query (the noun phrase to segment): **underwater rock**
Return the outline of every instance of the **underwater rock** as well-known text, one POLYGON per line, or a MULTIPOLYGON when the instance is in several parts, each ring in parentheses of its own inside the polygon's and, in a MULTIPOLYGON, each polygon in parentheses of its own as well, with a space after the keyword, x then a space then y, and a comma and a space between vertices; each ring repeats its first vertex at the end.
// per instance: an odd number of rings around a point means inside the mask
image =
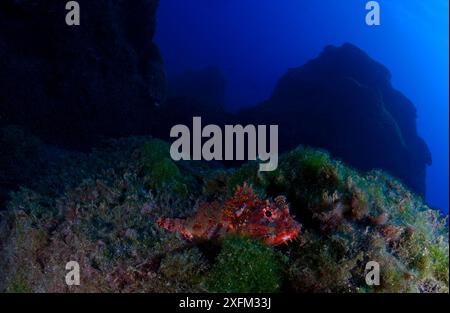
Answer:
MULTIPOLYGON (((260 173, 255 162, 233 169, 209 169, 207 163, 195 168, 174 162, 175 170, 166 171, 166 163, 156 162, 168 154, 169 144, 150 138, 128 138, 110 141, 90 154, 74 155, 54 167, 46 177, 36 177, 34 185, 15 192, 5 211, 0 213, 0 292, 195 292, 202 291, 225 292, 258 292, 281 291, 318 292, 448 292, 448 219, 426 206, 422 200, 394 179, 381 172, 362 174, 331 158, 325 152, 300 147, 280 157, 280 165, 276 171, 260 173), (207 202, 215 194, 222 194, 224 199, 212 198, 234 209, 246 207, 260 208, 262 199, 273 199, 280 194, 285 196, 292 216, 302 225, 302 230, 295 240, 284 245, 266 245, 257 239, 260 231, 269 229, 250 223, 244 224, 244 230, 216 241, 187 242, 178 234, 171 233, 158 226, 158 221, 167 217, 182 219, 199 213, 198 205, 207 202), (61 278, 66 274, 63 265, 69 260, 77 260, 83 272, 83 285, 68 287, 61 278), (370 261, 377 261, 382 269, 380 286, 368 286, 365 281, 365 265, 370 261), (253 186, 253 192, 236 193, 236 186, 247 184, 253 186), (185 177, 184 188, 172 184, 185 177), (166 184, 156 184, 162 177, 166 184)), ((275 204, 283 208, 286 204, 284 198, 278 198, 275 204)), ((284 230, 293 225, 288 217, 284 230)))
POLYGON ((9 197, 8 195, 10 191, 18 189, 19 186, 26 186, 28 182, 34 179, 40 174, 44 165, 44 150, 42 144, 39 139, 30 134, 19 127, 12 125, 8 125, 0 128, 0 145, 1 149, 0 158, 0 211, 4 209, 4 206, 9 197))
POLYGON ((246 122, 250 121, 256 124, 267 123, 275 123, 280 125, 280 150, 287 151, 301 144, 326 149, 334 156, 361 170, 382 169, 400 179, 413 190, 421 195, 425 194, 426 166, 431 164, 431 155, 426 144, 416 131, 416 111, 414 105, 401 93, 392 87, 390 81, 391 76, 388 70, 354 45, 345 44, 340 47, 328 46, 317 58, 298 68, 291 69, 279 81, 271 97, 264 103, 243 111, 240 115, 246 122))
POLYGON ((210 277, 207 281, 207 289, 211 292, 233 292, 244 293, 248 292, 259 293, 279 292, 281 288, 283 276, 283 264, 281 254, 277 253, 259 241, 256 241, 246 237, 235 237, 231 236, 225 238, 221 252, 217 257, 217 261, 211 271, 210 277))
POLYGON ((0 96, 1 124, 20 124, 29 128, 47 142, 63 144, 69 146, 81 146, 92 143, 100 136, 121 136, 145 132, 154 117, 154 109, 165 101, 166 81, 161 57, 157 47, 152 41, 155 30, 155 22, 158 0, 123 1, 119 0, 78 1, 81 8, 81 26, 67 26, 64 19, 66 14, 65 1, 25 1, 5 0, 0 2, 0 96))
POLYGON ((179 98, 181 97, 195 99, 199 104, 204 106, 206 112, 207 110, 220 111, 217 113, 222 113, 225 103, 226 80, 219 68, 211 66, 197 70, 189 70, 173 79, 169 80, 168 97, 175 98, 179 98))
POLYGON ((186 125, 191 124, 194 116, 201 116, 203 120, 211 124, 224 125, 233 119, 232 115, 227 113, 225 109, 226 80, 220 70, 215 67, 207 67, 199 70, 190 70, 168 81, 169 82, 167 98, 165 103, 158 112, 160 118, 152 128, 153 130, 152 135, 157 136, 166 140, 170 140, 169 134, 172 127, 179 124, 186 125))

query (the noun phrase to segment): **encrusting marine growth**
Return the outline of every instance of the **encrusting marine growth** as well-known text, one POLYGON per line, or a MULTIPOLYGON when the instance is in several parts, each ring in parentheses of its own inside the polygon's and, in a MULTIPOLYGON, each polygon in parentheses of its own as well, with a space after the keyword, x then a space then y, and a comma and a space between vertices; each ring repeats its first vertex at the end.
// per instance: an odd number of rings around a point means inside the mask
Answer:
MULTIPOLYGON (((147 136, 108 141, 90 154, 69 153, 39 175, 32 174, 32 183, 13 193, 0 217, 0 292, 321 292, 448 292, 448 218, 427 206, 421 198, 408 190, 402 183, 380 171, 361 173, 332 158, 325 152, 301 146, 281 156, 278 168, 272 172, 259 172, 257 161, 229 169, 211 163, 175 161, 170 160, 168 143, 147 136), (67 286, 63 278, 67 273, 64 265, 71 260, 79 262, 82 282, 80 286, 67 286), (372 260, 380 264, 380 285, 368 286, 365 280, 365 266, 372 260), (278 245, 295 238, 289 245, 278 245), (189 217, 184 220, 169 218, 189 217)), ((27 138, 7 131, 12 141, 24 142, 27 138)))
POLYGON ((268 245, 278 245, 295 239, 299 234, 301 227, 292 217, 289 212, 289 207, 284 196, 277 197, 274 202, 267 200, 261 200, 254 192, 251 186, 245 184, 242 186, 238 186, 233 197, 224 203, 223 207, 219 202, 206 203, 202 205, 193 217, 186 219, 159 218, 157 222, 159 226, 173 232, 178 232, 185 238, 189 240, 206 240, 220 238, 227 234, 237 234, 251 237, 261 239, 268 245))

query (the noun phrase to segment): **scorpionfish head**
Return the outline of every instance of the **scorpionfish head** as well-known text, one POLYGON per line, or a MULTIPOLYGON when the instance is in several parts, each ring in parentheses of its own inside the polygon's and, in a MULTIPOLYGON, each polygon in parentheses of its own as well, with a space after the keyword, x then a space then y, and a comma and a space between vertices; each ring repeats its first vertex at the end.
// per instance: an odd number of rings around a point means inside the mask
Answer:
POLYGON ((238 188, 233 198, 226 205, 227 210, 226 215, 230 222, 231 227, 235 229, 238 233, 261 239, 268 245, 277 245, 288 242, 294 239, 299 235, 301 228, 300 224, 290 215, 289 207, 285 197, 281 196, 277 197, 274 201, 259 199, 250 186, 244 184, 244 186, 238 188))

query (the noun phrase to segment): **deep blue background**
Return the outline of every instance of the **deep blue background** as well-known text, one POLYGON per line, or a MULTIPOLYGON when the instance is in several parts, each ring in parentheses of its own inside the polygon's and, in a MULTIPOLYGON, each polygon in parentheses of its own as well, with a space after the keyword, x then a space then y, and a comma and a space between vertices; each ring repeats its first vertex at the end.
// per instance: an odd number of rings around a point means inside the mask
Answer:
POLYGON ((428 144, 433 154, 433 164, 428 171, 428 203, 448 212, 449 157, 448 118, 449 101, 448 86, 449 81, 448 0, 381 0, 381 26, 370 27, 365 24, 366 0, 187 0, 161 0, 156 40, 162 52, 169 78, 186 70, 212 65, 220 66, 228 81, 227 105, 231 111, 243 106, 256 104, 269 96, 277 80, 291 67, 296 67, 317 56, 325 45, 351 42, 366 51, 369 55, 383 64, 391 71, 393 85, 411 99, 418 109, 418 131, 428 144))

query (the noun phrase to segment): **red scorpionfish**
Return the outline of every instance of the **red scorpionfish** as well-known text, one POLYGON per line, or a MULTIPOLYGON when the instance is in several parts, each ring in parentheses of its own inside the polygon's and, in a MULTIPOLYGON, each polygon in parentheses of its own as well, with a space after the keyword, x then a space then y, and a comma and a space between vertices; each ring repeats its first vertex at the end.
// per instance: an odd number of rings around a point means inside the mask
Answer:
POLYGON ((219 202, 206 203, 200 206, 195 215, 186 219, 180 219, 162 218, 158 219, 157 224, 168 231, 180 233, 186 240, 206 240, 219 239, 228 234, 234 234, 246 236, 263 240, 266 244, 274 246, 290 241, 296 238, 300 232, 301 228, 300 224, 295 221, 289 212, 289 206, 286 201, 286 197, 280 196, 273 201, 259 199, 251 187, 246 184, 238 187, 233 197, 227 201, 222 206, 219 202))

